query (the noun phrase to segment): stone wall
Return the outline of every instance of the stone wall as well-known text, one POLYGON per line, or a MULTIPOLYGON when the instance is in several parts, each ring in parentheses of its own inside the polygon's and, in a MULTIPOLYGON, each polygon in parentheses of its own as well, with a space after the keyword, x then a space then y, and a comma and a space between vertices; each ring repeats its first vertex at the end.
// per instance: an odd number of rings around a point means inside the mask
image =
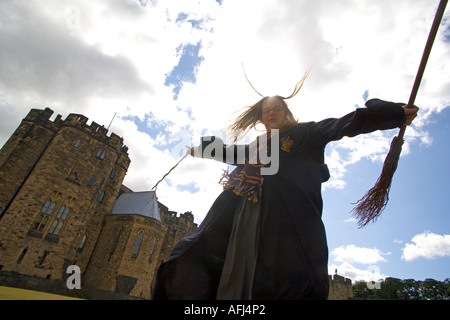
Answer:
POLYGON ((160 204, 160 212, 161 220, 168 228, 164 238, 163 245, 161 250, 160 259, 161 262, 168 259, 174 246, 184 237, 192 232, 197 228, 197 224, 194 221, 194 217, 192 212, 186 212, 177 216, 177 212, 169 211, 165 206, 160 204))
POLYGON ((100 232, 104 216, 110 212, 130 163, 123 141, 116 135, 106 136, 106 129, 94 123, 87 125, 85 116, 70 114, 64 122, 58 114, 54 121, 48 120, 54 111, 48 109, 42 110, 32 109, 0 151, 0 270, 45 279, 62 279, 67 265, 76 264, 84 271, 89 261, 100 232))
POLYGON ((90 263, 83 278, 84 285, 104 291, 113 292, 146 299, 151 298, 151 288, 159 262, 159 256, 162 243, 167 227, 157 220, 137 215, 109 215, 105 217, 104 225, 90 263))
POLYGON ((336 274, 334 275, 329 275, 329 295, 328 300, 348 300, 353 298, 353 292, 352 283, 351 279, 345 278, 336 274))

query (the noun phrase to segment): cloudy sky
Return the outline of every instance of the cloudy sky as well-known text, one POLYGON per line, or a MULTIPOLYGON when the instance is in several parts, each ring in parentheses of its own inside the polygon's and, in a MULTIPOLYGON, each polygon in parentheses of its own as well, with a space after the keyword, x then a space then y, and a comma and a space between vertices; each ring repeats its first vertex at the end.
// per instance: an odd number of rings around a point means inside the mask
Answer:
MULTIPOLYGON (((367 99, 378 98, 398 102, 407 102, 438 2, 427 0, 338 0, 240 0, 169 0, 132 0, 78 1, 72 0, 0 1, 0 145, 4 144, 31 108, 49 107, 64 118, 70 113, 79 113, 106 127, 116 115, 109 130, 123 137, 132 161, 124 184, 135 191, 149 190, 184 154, 186 145, 196 145, 203 135, 217 135, 225 139, 225 128, 240 109, 259 100, 244 78, 242 64, 255 87, 265 95, 289 95, 306 69, 312 70, 299 95, 288 102, 292 111, 301 122, 341 116, 363 106, 367 99)), ((447 10, 439 31, 416 102, 421 109, 418 117, 406 133, 406 140, 391 192, 388 206, 380 221, 359 230, 350 213, 354 203, 372 187, 381 171, 382 163, 397 129, 329 143, 325 157, 333 177, 323 186, 324 207, 323 218, 327 231, 330 254, 330 274, 336 272, 355 280, 375 280, 388 276, 421 280, 432 278, 442 281, 450 276, 449 162, 450 118, 450 16, 447 10)), ((187 158, 157 188, 158 199, 172 210, 180 212, 192 211, 199 224, 221 190, 218 180, 226 166, 211 160, 187 158)))

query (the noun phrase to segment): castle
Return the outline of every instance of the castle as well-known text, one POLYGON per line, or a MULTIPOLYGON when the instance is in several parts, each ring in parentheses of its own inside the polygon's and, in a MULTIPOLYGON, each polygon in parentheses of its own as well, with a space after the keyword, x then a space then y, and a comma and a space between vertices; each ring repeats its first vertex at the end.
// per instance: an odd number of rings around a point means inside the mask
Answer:
POLYGON ((53 122, 49 120, 54 111, 47 108, 43 110, 32 109, 0 151, 0 285, 8 285, 67 294, 76 294, 90 298, 124 298, 131 297, 149 299, 156 271, 160 263, 168 257, 174 244, 197 227, 192 214, 187 212, 179 216, 157 201, 154 191, 134 192, 122 184, 130 163, 130 159, 122 138, 113 133, 107 137, 107 129, 94 122, 88 125, 86 116, 71 113, 64 121, 59 114, 53 122), (67 289, 66 280, 69 275, 65 272, 70 265, 78 265, 81 275, 81 291, 67 289))
MULTIPOLYGON (((157 269, 161 262, 168 258, 173 247, 179 240, 197 228, 192 213, 188 212, 178 215, 157 201, 154 191, 134 192, 122 184, 130 164, 128 149, 123 143, 123 139, 113 133, 107 136, 108 130, 94 122, 88 125, 86 116, 70 113, 64 121, 59 115, 51 122, 52 109, 32 109, 24 119, 0 151, 0 285, 18 287, 95 299, 150 299, 157 269), (69 266, 79 267, 81 282, 79 291, 68 287, 69 266)), ((335 275, 334 279, 330 277, 330 299, 351 299, 351 283, 347 278, 343 281, 335 275)))

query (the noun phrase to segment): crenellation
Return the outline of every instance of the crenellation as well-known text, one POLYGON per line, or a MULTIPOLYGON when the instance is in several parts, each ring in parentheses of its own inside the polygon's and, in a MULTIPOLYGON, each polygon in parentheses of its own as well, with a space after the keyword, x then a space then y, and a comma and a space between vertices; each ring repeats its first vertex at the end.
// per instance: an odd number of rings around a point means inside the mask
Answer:
POLYGON ((55 124, 61 125, 64 121, 62 120, 62 116, 59 114, 58 114, 54 121, 55 124))
POLYGON ((352 280, 339 275, 336 272, 336 274, 328 276, 329 282, 329 295, 328 300, 348 300, 353 298, 353 293, 352 280))
POLYGON ((49 120, 52 115, 54 111, 48 108, 43 109, 45 110, 35 109, 31 109, 27 116, 23 119, 22 123, 25 123, 30 122, 35 124, 39 126, 40 127, 45 128, 52 131, 52 132, 56 132, 59 128, 60 127, 59 123, 56 123, 49 120))
POLYGON ((103 125, 98 127, 95 133, 95 137, 96 136, 101 139, 105 138, 105 137, 109 139, 110 141, 110 137, 107 137, 107 133, 108 131, 103 125))
POLYGON ((102 125, 100 125, 93 120, 90 125, 87 124, 88 118, 83 115, 77 114, 69 114, 66 118, 61 124, 61 126, 72 126, 78 129, 88 135, 95 138, 99 141, 106 144, 112 148, 118 154, 122 152, 122 148, 126 146, 123 145, 123 140, 124 139, 113 133, 109 136, 107 136, 108 130, 102 125))
POLYGON ((31 109, 30 111, 24 119, 24 120, 40 122, 44 122, 49 121, 50 117, 55 112, 49 108, 45 108, 44 110, 38 109, 31 109))
POLYGON ((67 125, 71 124, 69 125, 79 126, 80 128, 84 128, 87 124, 87 122, 88 118, 83 115, 70 113, 63 122, 67 125))
POLYGON ((119 136, 112 132, 110 135, 110 144, 114 146, 117 149, 121 150, 122 153, 122 148, 126 146, 123 146, 123 138, 119 137, 119 136))
POLYGON ((95 123, 97 122, 92 121, 90 126, 88 127, 91 132, 91 133, 95 135, 100 127, 99 124, 95 123))

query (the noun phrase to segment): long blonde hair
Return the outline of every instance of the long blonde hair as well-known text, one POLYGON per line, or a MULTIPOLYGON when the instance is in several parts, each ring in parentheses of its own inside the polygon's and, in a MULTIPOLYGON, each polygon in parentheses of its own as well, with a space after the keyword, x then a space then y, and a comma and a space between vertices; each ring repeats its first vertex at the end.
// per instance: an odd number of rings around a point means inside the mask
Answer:
POLYGON ((283 97, 278 95, 272 97, 264 96, 256 90, 248 79, 244 71, 245 77, 252 88, 263 98, 253 105, 245 107, 243 112, 239 115, 229 127, 228 130, 233 138, 233 142, 237 141, 244 137, 251 129, 256 129, 256 126, 260 123, 262 123, 262 106, 265 100, 269 98, 278 98, 281 102, 285 112, 286 116, 287 126, 289 127, 293 126, 299 122, 295 119, 287 104, 285 100, 295 97, 300 90, 307 77, 309 73, 309 70, 305 72, 303 77, 296 85, 291 95, 287 97, 283 97))

